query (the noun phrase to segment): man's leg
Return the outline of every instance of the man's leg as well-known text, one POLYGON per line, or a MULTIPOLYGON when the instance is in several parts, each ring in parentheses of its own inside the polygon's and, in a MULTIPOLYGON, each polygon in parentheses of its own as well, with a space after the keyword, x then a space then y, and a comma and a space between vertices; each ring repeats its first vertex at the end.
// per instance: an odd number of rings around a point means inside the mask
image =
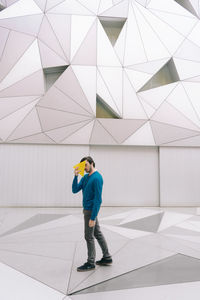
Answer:
POLYGON ((102 250, 103 256, 103 258, 111 258, 111 256, 108 249, 107 243, 104 236, 101 231, 100 228, 98 220, 98 218, 96 218, 96 223, 94 229, 94 235, 98 242, 102 250))
POLYGON ((84 215, 85 233, 85 239, 87 244, 88 256, 88 260, 87 260, 90 264, 94 265, 95 261, 96 253, 95 247, 94 234, 94 227, 89 227, 89 221, 91 217, 91 211, 88 210, 84 210, 84 215))

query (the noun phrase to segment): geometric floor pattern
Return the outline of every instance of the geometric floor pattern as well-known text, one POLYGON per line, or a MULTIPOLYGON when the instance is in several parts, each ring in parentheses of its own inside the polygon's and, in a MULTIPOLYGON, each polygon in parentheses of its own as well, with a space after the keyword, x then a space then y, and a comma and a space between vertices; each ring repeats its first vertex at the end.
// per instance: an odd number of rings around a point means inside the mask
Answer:
MULTIPOLYGON (((86 260, 86 246, 83 236, 83 217, 81 208, 1 208, 0 213, 0 277, 1 281, 0 298, 6 300, 21 299, 55 300, 80 299, 138 299, 142 300, 146 299, 163 300, 191 299, 195 300, 199 299, 200 285, 200 208, 172 208, 146 207, 129 208, 125 207, 111 208, 102 207, 99 216, 101 227, 106 238, 113 258, 113 265, 105 267, 96 266, 95 271, 79 273, 75 269, 86 260)), ((97 244, 97 259, 101 257, 101 252, 97 244)))

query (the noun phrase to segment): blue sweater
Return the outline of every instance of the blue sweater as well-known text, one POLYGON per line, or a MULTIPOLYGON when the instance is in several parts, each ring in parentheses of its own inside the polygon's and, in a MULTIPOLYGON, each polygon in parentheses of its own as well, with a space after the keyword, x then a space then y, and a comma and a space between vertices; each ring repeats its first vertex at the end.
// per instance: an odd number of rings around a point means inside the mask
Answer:
POLYGON ((101 175, 98 171, 95 171, 94 173, 89 176, 89 174, 84 175, 78 184, 78 176, 74 176, 74 179, 72 185, 72 192, 75 193, 79 192, 82 188, 83 200, 83 208, 86 210, 91 210, 92 212, 91 216, 91 220, 95 220, 99 211, 101 205, 102 199, 102 195, 103 179, 101 175))

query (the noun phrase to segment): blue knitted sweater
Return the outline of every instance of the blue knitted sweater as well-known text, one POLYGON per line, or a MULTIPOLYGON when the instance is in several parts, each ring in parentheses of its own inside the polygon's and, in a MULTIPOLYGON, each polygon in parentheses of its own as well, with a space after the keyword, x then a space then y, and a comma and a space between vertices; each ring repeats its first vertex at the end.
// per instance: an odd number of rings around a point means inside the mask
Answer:
POLYGON ((75 193, 80 192, 78 191, 82 190, 83 198, 83 208, 86 210, 91 210, 92 212, 91 216, 91 220, 95 220, 99 211, 101 205, 102 199, 102 195, 103 179, 101 175, 97 170, 89 176, 89 174, 84 175, 78 184, 78 176, 74 176, 73 182, 72 185, 72 192, 75 193))

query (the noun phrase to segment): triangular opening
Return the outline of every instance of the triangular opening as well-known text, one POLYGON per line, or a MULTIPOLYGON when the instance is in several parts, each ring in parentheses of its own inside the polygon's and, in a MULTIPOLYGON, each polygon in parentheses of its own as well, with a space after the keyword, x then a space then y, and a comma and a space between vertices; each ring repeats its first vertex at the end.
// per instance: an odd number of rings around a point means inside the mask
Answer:
POLYGON ((152 78, 139 90, 139 92, 155 88, 172 83, 176 82, 180 80, 174 63, 173 59, 170 59, 152 78))
POLYGON ((126 18, 122 18, 108 17, 99 17, 99 19, 110 41, 113 46, 114 46, 124 25, 126 21, 126 18))
POLYGON ((176 2, 187 10, 192 14, 196 16, 197 18, 198 16, 195 10, 190 2, 191 1, 185 0, 175 0, 175 2, 176 2))
POLYGON ((0 11, 4 10, 6 7, 5 5, 4 7, 4 5, 0 3, 0 11))
POLYGON ((63 66, 53 67, 43 68, 43 69, 45 84, 45 90, 47 91, 55 82, 63 73, 67 68, 69 66, 67 65, 63 66))
POLYGON ((121 119, 121 118, 107 103, 98 95, 97 94, 96 101, 96 118, 108 118, 117 119, 121 119))

